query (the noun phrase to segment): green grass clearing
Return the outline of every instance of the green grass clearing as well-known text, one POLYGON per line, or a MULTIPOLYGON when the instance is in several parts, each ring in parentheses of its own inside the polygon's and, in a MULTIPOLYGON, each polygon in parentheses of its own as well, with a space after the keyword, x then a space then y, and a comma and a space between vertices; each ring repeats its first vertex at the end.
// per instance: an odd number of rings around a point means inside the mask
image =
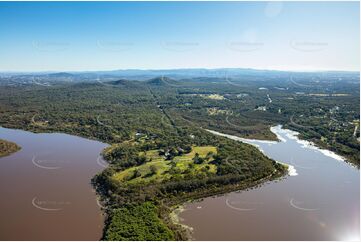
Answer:
POLYGON ((144 183, 159 182, 173 178, 171 177, 176 177, 180 178, 186 176, 206 176, 210 174, 215 174, 217 170, 216 166, 213 164, 208 164, 213 160, 213 156, 207 154, 217 154, 217 149, 213 146, 201 146, 203 147, 193 146, 191 152, 183 155, 174 157, 172 160, 167 160, 162 156, 160 156, 158 150, 152 150, 145 152, 140 152, 138 156, 146 156, 150 161, 142 165, 126 169, 113 175, 113 179, 131 184, 144 183), (196 164, 193 159, 197 153, 204 161, 200 164, 196 164))

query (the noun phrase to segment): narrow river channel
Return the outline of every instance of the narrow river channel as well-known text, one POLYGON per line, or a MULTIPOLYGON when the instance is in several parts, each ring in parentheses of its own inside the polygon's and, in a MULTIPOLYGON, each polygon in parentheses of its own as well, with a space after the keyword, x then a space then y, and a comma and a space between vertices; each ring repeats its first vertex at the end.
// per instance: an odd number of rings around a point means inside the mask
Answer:
POLYGON ((20 130, 0 128, 0 138, 14 142, 23 148, 19 151, 9 156, 0 158, 0 190, 1 194, 0 205, 0 240, 100 240, 103 227, 103 218, 101 210, 97 202, 95 193, 90 182, 94 175, 104 169, 105 163, 99 156, 100 152, 105 148, 107 144, 74 136, 58 133, 46 134, 37 134, 20 130))
POLYGON ((304 141, 298 139, 295 132, 284 129, 279 125, 272 128, 282 142, 266 142, 251 140, 246 140, 212 131, 213 133, 258 146, 266 155, 278 161, 292 165, 296 169, 291 171, 291 175, 279 181, 269 182, 259 187, 245 191, 230 193, 222 196, 206 198, 201 201, 185 204, 185 210, 179 215, 182 223, 193 228, 193 237, 197 240, 353 240, 358 241, 360 237, 360 183, 359 170, 344 162, 341 157, 324 150, 320 150, 304 141))

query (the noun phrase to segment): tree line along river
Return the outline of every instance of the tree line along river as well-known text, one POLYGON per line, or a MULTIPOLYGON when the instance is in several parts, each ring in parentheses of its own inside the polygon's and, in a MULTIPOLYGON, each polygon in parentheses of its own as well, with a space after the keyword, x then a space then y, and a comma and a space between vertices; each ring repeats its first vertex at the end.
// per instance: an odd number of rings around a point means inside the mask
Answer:
MULTIPOLYGON (((258 146, 267 156, 291 166, 291 175, 281 180, 269 182, 256 188, 215 197, 211 197, 198 201, 185 204, 184 209, 179 215, 182 222, 193 229, 192 236, 198 240, 340 240, 359 239, 359 211, 359 170, 353 167, 331 152, 320 150, 296 137, 296 133, 278 126, 272 128, 282 142, 247 140, 241 138, 212 131, 213 133, 258 146)), ((98 156, 107 144, 74 136, 58 133, 46 134, 37 134, 20 130, 0 128, 0 138, 14 142, 23 148, 16 153, 0 159, 0 189, 2 196, 0 203, 0 240, 97 240, 101 237, 104 219, 94 191, 90 183, 91 178, 105 167, 105 162, 98 156)))

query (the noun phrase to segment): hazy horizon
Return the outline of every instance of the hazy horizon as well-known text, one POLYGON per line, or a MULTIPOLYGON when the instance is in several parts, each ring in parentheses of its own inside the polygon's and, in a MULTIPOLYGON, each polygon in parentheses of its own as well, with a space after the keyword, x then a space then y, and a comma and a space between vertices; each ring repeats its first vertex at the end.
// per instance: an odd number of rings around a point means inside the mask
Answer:
POLYGON ((53 70, 31 71, 24 71, 20 70, 18 71, 14 71, 0 70, 0 73, 74 73, 97 72, 104 72, 127 71, 169 71, 190 70, 210 70, 208 71, 215 70, 229 69, 248 70, 263 71, 286 72, 327 72, 360 72, 360 70, 340 70, 336 69, 314 70, 291 70, 269 69, 254 68, 242 67, 221 67, 217 68, 197 67, 184 67, 182 68, 158 68, 144 69, 138 68, 116 69, 108 69, 86 70, 53 70))

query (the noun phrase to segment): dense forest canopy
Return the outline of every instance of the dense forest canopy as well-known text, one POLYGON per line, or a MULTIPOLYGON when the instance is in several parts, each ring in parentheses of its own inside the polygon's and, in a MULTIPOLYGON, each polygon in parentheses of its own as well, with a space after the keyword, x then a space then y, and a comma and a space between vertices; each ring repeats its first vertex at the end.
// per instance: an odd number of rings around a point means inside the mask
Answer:
POLYGON ((25 129, 37 132, 64 132, 107 142, 111 145, 103 151, 103 157, 110 162, 109 167, 95 177, 93 182, 102 198, 108 215, 104 233, 104 239, 125 240, 163 240, 186 239, 184 228, 173 222, 169 215, 174 207, 187 200, 244 188, 260 183, 266 180, 280 178, 288 168, 268 158, 252 146, 210 134, 204 129, 210 129, 247 138, 277 140, 276 136, 270 130, 271 126, 281 124, 290 129, 298 131, 301 137, 341 155, 359 167, 359 83, 357 74, 331 73, 324 75, 306 73, 289 76, 282 73, 274 73, 269 76, 262 73, 248 73, 247 75, 169 78, 161 76, 139 80, 119 78, 88 79, 84 81, 68 82, 60 75, 42 77, 36 82, 26 82, 26 76, 0 77, 0 126, 25 129), (149 227, 154 228, 150 234, 149 227), (144 224, 145 219, 150 223, 144 224))

